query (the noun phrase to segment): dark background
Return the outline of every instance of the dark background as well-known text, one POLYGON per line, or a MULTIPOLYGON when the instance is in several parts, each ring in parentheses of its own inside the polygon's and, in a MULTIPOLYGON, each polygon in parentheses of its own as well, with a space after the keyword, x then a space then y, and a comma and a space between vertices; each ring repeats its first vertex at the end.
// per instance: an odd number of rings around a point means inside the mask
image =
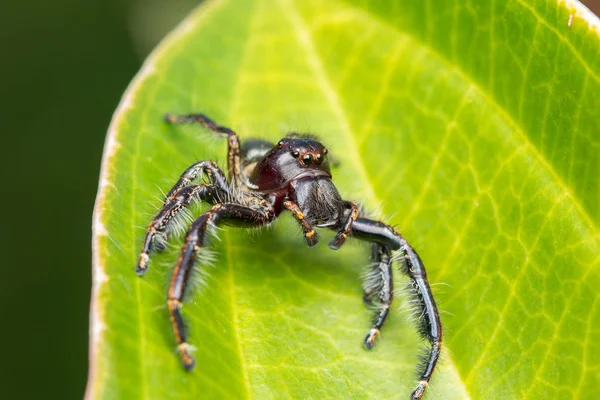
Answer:
MULTIPOLYGON (((0 242, 2 246, 0 285, 0 340, 2 352, 0 366, 0 390, 4 399, 70 399, 83 397, 87 374, 88 315, 91 278, 91 216, 96 193, 104 138, 112 114, 124 90, 139 68, 143 59, 161 37, 200 1, 194 0, 115 0, 93 1, 71 0, 35 0, 21 3, 6 0, 0 3, 0 105, 2 124, 0 138, 2 185, 0 242)), ((600 10, 600 0, 587 0, 597 14, 600 10)))
POLYGON ((0 4, 0 109, 2 123, 0 138, 2 184, 0 284, 0 397, 4 399, 79 399, 83 397, 87 376, 88 319, 91 279, 91 223, 105 135, 112 115, 124 90, 157 40, 178 23, 198 2, 191 0, 51 0, 16 1, 2 0, 0 4))

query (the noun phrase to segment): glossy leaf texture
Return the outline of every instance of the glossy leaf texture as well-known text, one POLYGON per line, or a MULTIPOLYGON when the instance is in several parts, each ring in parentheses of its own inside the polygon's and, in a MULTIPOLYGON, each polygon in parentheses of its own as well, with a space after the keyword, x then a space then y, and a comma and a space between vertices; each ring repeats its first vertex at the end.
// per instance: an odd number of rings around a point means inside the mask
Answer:
MULTIPOLYGON (((600 304, 600 234, 600 29, 598 20, 575 1, 370 1, 215 0, 204 3, 156 49, 124 96, 109 130, 94 221, 94 291, 92 296, 89 398, 109 399, 256 398, 407 398, 415 383, 414 371, 421 342, 403 306, 408 299, 399 292, 388 324, 374 350, 365 352, 360 343, 370 326, 370 311, 362 305, 361 276, 368 261, 369 246, 353 241, 337 252, 327 249, 328 233, 323 233, 319 247, 307 249, 293 220, 286 214, 269 229, 248 232, 226 227, 210 245, 216 257, 215 267, 203 266, 208 276, 183 307, 198 363, 194 372, 186 373, 180 365, 166 307, 166 289, 183 237, 172 238, 170 250, 154 257, 150 271, 141 279, 133 272, 145 230, 163 195, 186 167, 200 159, 216 159, 225 168, 226 142, 195 126, 167 126, 162 120, 163 113, 203 112, 247 138, 258 137, 275 141, 289 131, 313 132, 321 137, 340 163, 333 176, 342 195, 396 226, 421 253, 440 306, 445 330, 445 354, 427 395, 427 399, 600 398, 600 304)), ((396 288, 406 283, 398 270, 396 288)))

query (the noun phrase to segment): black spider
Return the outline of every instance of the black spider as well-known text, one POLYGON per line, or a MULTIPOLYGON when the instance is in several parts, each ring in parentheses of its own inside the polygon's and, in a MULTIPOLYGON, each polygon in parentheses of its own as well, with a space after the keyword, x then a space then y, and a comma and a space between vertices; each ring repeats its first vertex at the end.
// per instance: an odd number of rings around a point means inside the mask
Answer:
POLYGON ((419 368, 419 382, 410 399, 418 399, 422 397, 437 363, 441 348, 442 328, 435 302, 427 280, 425 268, 416 252, 394 228, 381 222, 361 217, 356 204, 342 199, 333 183, 326 148, 314 138, 308 135, 290 134, 275 145, 261 140, 248 140, 241 148, 238 136, 231 129, 218 125, 201 113, 178 116, 167 114, 164 121, 171 124, 199 123, 213 132, 228 139, 228 179, 213 161, 200 161, 188 168, 167 195, 162 208, 152 220, 147 230, 136 273, 141 276, 148 270, 150 251, 164 249, 175 216, 193 201, 198 199, 213 204, 210 209, 195 219, 188 230, 183 248, 173 272, 168 292, 168 308, 183 365, 189 371, 195 366, 195 360, 190 354, 181 311, 181 304, 186 286, 198 254, 207 243, 207 231, 211 226, 226 225, 247 228, 267 225, 273 221, 285 210, 290 211, 302 228, 308 246, 316 246, 318 239, 315 228, 330 228, 338 233, 328 245, 333 250, 340 248, 348 236, 372 242, 371 269, 364 287, 364 301, 377 307, 372 327, 364 339, 364 348, 371 349, 388 315, 393 296, 392 251, 399 251, 404 273, 410 278, 419 314, 419 332, 432 345, 423 356, 424 362, 419 368), (192 184, 196 179, 206 174, 209 184, 192 184))

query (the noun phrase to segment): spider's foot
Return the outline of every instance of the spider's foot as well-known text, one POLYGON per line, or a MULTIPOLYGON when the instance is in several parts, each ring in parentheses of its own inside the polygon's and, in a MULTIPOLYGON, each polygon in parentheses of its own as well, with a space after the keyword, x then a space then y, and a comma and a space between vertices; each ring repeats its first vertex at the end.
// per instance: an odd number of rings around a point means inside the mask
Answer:
POLYGON ((195 359, 191 356, 190 351, 190 345, 185 342, 180 344, 179 343, 178 347, 183 365, 186 370, 186 371, 190 371, 194 368, 195 364, 195 359))
POLYGON ((343 233, 339 233, 328 243, 329 247, 333 250, 338 250, 344 243, 347 237, 347 233, 341 232, 343 233))
POLYGON ((137 266, 135 271, 138 276, 140 276, 144 275, 147 271, 148 270, 149 258, 148 254, 144 253, 143 252, 140 256, 140 260, 137 266))
POLYGON ((410 399, 412 400, 416 400, 421 399, 424 393, 424 392, 428 385, 428 382, 424 380, 420 380, 418 385, 416 389, 411 393, 411 395, 410 399))
POLYGON ((309 247, 314 247, 318 242, 318 236, 315 230, 311 230, 305 233, 305 238, 307 243, 309 247))
POLYGON ((379 334, 379 330, 374 328, 369 331, 369 332, 366 336, 363 343, 366 350, 371 350, 373 347, 376 339, 379 334))

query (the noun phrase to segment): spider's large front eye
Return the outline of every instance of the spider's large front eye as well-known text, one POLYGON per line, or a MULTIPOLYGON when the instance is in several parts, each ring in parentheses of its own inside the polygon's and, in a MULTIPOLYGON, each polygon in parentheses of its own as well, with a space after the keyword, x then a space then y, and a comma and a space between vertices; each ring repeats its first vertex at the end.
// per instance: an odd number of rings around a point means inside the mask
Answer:
POLYGON ((298 151, 294 151, 291 153, 292 157, 297 158, 299 157, 299 153, 298 151))
POLYGON ((316 161, 315 159, 316 164, 321 164, 324 158, 323 154, 319 153, 318 153, 316 157, 316 161))
POLYGON ((309 165, 312 164, 313 160, 313 156, 311 154, 307 154, 303 157, 303 161, 305 165, 309 165))

